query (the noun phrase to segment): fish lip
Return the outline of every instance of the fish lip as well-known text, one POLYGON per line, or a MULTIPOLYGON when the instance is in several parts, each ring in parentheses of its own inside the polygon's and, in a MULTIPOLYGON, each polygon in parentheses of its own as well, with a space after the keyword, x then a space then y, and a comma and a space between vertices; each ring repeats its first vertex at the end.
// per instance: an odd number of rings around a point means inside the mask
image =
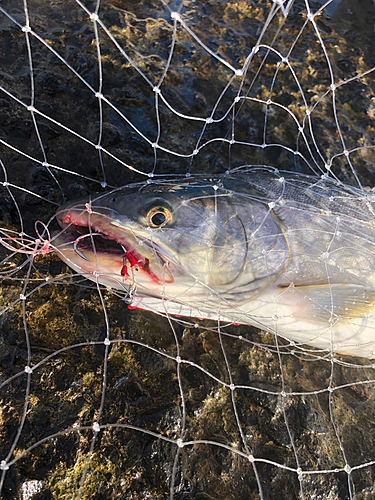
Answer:
MULTIPOLYGON (((72 217, 72 210, 64 206, 56 216, 58 223, 63 230, 54 235, 56 243, 56 249, 63 253, 63 251, 60 247, 67 243, 75 243, 79 240, 85 245, 85 239, 89 240, 92 251, 92 238, 100 238, 100 240, 96 240, 95 249, 95 255, 106 254, 110 254, 123 257, 124 264, 120 274, 125 277, 129 274, 126 272, 127 262, 132 267, 139 267, 145 273, 155 282, 159 284, 167 283, 169 284, 174 282, 174 278, 172 273, 168 266, 170 260, 159 250, 159 246, 154 241, 147 239, 140 240, 143 246, 147 247, 156 257, 159 261, 160 267, 165 269, 162 280, 154 271, 150 269, 150 262, 148 258, 140 253, 129 243, 128 239, 123 238, 111 237, 109 233, 102 232, 104 231, 96 227, 95 222, 91 222, 90 225, 82 219, 78 219, 78 214, 86 211, 82 208, 74 207, 77 211, 77 218, 72 217), (87 235, 87 239, 81 237, 87 235), (104 249, 102 240, 106 246, 104 249)), ((75 244, 74 249, 80 257, 90 262, 90 260, 82 255, 80 251, 78 253, 75 244)), ((123 233, 126 235, 125 228, 123 233)))

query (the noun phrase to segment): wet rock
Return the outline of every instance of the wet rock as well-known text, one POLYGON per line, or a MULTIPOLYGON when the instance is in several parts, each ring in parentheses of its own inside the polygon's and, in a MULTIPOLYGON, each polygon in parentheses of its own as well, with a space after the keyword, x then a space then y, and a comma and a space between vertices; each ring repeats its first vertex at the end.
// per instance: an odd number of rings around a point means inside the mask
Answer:
POLYGON ((51 72, 43 71, 36 76, 36 81, 40 88, 48 95, 53 96, 64 91, 65 85, 61 80, 61 76, 59 76, 51 72))

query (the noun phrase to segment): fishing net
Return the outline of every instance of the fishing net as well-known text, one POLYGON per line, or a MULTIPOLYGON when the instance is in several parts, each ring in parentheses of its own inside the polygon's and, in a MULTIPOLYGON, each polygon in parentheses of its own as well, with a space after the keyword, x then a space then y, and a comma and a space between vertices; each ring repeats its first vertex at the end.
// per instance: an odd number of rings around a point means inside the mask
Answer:
POLYGON ((375 92, 373 88, 375 7, 372 1, 256 1, 77 1, 4 0, 0 7, 0 152, 1 323, 0 488, 3 499, 91 498, 162 499, 294 499, 298 498, 365 499, 374 498, 374 367, 371 360, 321 350, 245 325, 131 309, 130 296, 88 280, 65 265, 54 250, 54 233, 59 230, 55 215, 63 203, 132 183, 158 187, 167 179, 185 179, 200 174, 214 178, 243 165, 262 167, 282 179, 284 171, 329 178, 350 187, 361 202, 371 204, 374 179, 375 92))

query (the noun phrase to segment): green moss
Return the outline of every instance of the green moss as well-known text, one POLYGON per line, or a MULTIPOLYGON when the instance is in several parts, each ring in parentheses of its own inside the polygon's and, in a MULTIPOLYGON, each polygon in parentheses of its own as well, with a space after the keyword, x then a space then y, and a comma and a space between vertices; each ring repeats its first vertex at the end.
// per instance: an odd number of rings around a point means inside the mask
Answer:
POLYGON ((87 457, 82 456, 77 459, 73 467, 67 469, 62 467, 53 476, 50 483, 50 488, 55 498, 62 499, 68 499, 75 498, 80 490, 82 477, 88 463, 87 472, 83 486, 81 500, 89 500, 98 498, 106 491, 118 491, 119 487, 118 481, 119 467, 108 458, 103 456, 98 453, 93 453, 88 461, 87 457))
POLYGON ((83 385, 87 388, 89 388, 93 386, 96 381, 96 374, 92 372, 87 372, 83 377, 83 385))

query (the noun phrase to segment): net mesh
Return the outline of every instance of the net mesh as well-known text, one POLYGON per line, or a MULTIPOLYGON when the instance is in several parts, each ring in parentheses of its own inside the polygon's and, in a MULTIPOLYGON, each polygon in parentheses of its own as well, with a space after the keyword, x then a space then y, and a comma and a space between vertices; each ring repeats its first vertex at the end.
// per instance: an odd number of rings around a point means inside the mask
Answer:
POLYGON ((1 196, 0 203, 1 310, 0 349, 1 378, 0 487, 3 498, 115 498, 141 499, 226 498, 249 499, 294 498, 368 499, 374 496, 374 367, 370 360, 320 351, 247 326, 128 309, 123 294, 90 282, 67 267, 53 250, 56 211, 65 202, 134 182, 157 186, 167 178, 223 174, 244 164, 331 178, 356 193, 361 202, 371 200, 373 184, 375 114, 373 81, 375 8, 373 2, 247 1, 77 1, 4 0, 0 7, 1 196))

